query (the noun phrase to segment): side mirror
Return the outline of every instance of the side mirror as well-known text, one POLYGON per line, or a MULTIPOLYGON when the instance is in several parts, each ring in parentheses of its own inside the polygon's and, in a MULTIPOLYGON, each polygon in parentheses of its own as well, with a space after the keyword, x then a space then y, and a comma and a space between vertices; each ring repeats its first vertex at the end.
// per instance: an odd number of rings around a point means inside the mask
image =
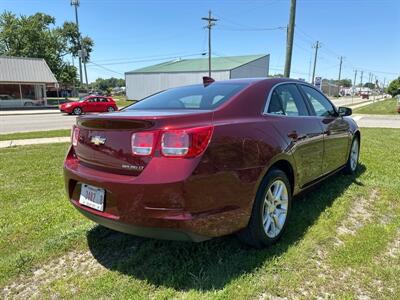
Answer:
POLYGON ((339 107, 338 110, 338 115, 341 117, 348 116, 352 115, 352 109, 347 107, 339 107))

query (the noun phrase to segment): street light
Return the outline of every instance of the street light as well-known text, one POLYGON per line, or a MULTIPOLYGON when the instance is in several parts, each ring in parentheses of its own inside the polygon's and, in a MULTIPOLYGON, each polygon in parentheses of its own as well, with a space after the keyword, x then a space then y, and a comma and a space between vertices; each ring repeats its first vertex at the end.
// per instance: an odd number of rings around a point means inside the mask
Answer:
POLYGON ((78 0, 71 0, 71 6, 79 6, 80 1, 78 0))

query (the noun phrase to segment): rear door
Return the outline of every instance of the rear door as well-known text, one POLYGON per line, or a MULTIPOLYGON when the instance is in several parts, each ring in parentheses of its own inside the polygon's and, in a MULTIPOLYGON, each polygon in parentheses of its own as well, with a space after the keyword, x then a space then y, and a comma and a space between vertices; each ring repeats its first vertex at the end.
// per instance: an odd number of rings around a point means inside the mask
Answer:
POLYGON ((98 109, 97 97, 90 97, 90 98, 86 100, 85 112, 96 112, 100 111, 98 109))
POLYGON ((299 85, 299 86, 310 106, 315 120, 316 118, 323 129, 324 139, 324 150, 323 169, 323 173, 328 173, 342 166, 346 163, 350 144, 350 140, 349 123, 341 117, 339 117, 333 104, 318 90, 308 85, 299 85))
POLYGON ((298 184, 302 187, 320 176, 322 172, 323 152, 323 135, 322 128, 317 119, 311 118, 309 110, 300 92, 295 83, 287 83, 283 84, 279 84, 273 88, 269 95, 265 112, 264 113, 272 123, 281 135, 287 142, 296 164, 298 184))
POLYGON ((96 110, 98 112, 102 112, 106 111, 107 99, 103 97, 97 97, 96 110))

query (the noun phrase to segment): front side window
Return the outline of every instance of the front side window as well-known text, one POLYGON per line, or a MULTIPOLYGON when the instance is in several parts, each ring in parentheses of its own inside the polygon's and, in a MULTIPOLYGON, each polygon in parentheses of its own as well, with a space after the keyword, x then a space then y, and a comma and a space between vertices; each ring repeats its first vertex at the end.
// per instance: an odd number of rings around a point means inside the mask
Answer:
POLYGON ((294 84, 283 84, 285 85, 280 85, 275 88, 272 93, 271 96, 268 109, 268 113, 273 114, 291 116, 303 116, 308 115, 307 109, 300 93, 297 88, 294 84))
POLYGON ((303 90, 306 95, 307 98, 314 109, 315 112, 317 116, 328 117, 337 115, 334 108, 330 102, 319 92, 313 88, 303 85, 301 85, 301 89, 303 90))
POLYGON ((245 88, 249 84, 243 83, 218 83, 216 82, 208 85, 196 85, 181 87, 170 89, 148 97, 126 108, 126 110, 171 109, 193 109, 208 110, 216 108, 230 99, 236 94, 245 88))

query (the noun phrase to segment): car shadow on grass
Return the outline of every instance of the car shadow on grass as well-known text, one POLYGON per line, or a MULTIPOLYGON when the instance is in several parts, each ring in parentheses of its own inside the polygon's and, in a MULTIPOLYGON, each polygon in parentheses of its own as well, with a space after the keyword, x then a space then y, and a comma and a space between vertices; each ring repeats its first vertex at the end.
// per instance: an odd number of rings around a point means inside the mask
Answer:
POLYGON ((366 169, 364 165, 360 165, 356 174, 351 176, 336 175, 297 197, 295 199, 287 230, 282 238, 277 244, 261 250, 253 249, 240 243, 234 235, 214 239, 199 243, 154 240, 137 237, 113 231, 98 225, 88 232, 87 237, 89 247, 95 259, 102 265, 108 269, 146 281, 157 286, 163 286, 173 288, 177 290, 217 290, 222 288, 231 281, 242 275, 255 269, 277 258, 286 252, 289 247, 301 240, 305 233, 316 221, 322 212, 332 205, 335 200, 342 195, 348 186, 352 184, 363 185, 357 179, 366 169))

